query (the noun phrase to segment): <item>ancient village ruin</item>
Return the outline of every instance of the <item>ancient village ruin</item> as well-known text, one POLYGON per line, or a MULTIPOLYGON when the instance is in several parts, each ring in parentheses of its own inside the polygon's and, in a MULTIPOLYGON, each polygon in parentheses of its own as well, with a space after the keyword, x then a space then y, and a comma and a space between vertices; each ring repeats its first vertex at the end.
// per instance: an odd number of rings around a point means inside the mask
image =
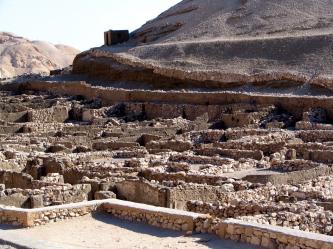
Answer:
MULTIPOLYGON (((297 44, 318 45, 311 53, 313 60, 305 66, 314 67, 314 61, 326 51, 333 52, 332 33, 307 37, 264 39, 260 45, 266 53, 272 44, 285 49, 283 56, 261 71, 249 73, 220 70, 215 57, 208 68, 189 60, 182 62, 181 57, 201 56, 209 47, 215 46, 236 57, 236 48, 242 45, 253 50, 259 45, 252 40, 232 42, 228 51, 224 42, 208 41, 195 48, 195 43, 177 45, 172 36, 166 43, 149 45, 180 29, 184 25, 176 21, 168 25, 161 26, 158 33, 153 27, 154 23, 148 23, 146 29, 134 32, 128 42, 109 48, 105 46, 87 51, 77 56, 71 69, 55 72, 49 77, 27 76, 1 82, 0 114, 1 167, 0 172, 0 221, 18 226, 31 227, 84 215, 96 211, 109 213, 114 216, 159 227, 191 233, 212 233, 222 238, 270 248, 333 248, 333 135, 332 52, 326 63, 314 74, 305 73, 300 65, 286 61, 286 54, 291 53, 297 44), (155 211, 153 207, 169 208, 155 211), (271 71, 276 64, 279 70, 271 71), (134 203, 147 204, 139 207, 134 203), (285 71, 289 64, 292 70, 285 71)), ((183 1, 176 9, 162 14, 156 22, 189 14, 203 6, 196 1, 183 1)), ((305 58, 309 51, 295 51, 296 55, 305 58)), ((105 32, 106 45, 112 41, 105 32)), ((332 21, 324 27, 331 31, 332 21)))

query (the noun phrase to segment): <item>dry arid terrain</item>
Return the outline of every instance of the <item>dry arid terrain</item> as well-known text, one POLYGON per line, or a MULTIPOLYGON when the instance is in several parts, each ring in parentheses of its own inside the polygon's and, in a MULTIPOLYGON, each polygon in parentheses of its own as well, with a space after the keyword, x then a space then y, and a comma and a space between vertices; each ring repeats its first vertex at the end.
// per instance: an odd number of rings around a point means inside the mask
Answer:
POLYGON ((32 41, 7 32, 0 32, 0 78, 9 78, 23 74, 40 73, 49 73, 49 70, 60 69, 71 65, 74 58, 79 52, 79 51, 71 47, 63 45, 54 45, 50 43, 41 41, 32 41))
MULTIPOLYGON (((250 83, 263 83, 269 81, 286 80, 314 84, 331 88, 333 61, 332 55, 333 43, 332 35, 333 31, 332 0, 295 0, 270 1, 264 0, 251 1, 243 0, 212 0, 206 1, 192 0, 183 1, 132 33, 130 41, 119 46, 93 49, 82 54, 76 58, 77 65, 74 72, 85 72, 100 78, 119 78, 119 74, 108 75, 102 71, 95 72, 94 67, 84 67, 84 63, 94 61, 94 58, 103 57, 98 64, 119 64, 123 70, 129 67, 141 68, 154 76, 160 75, 178 80, 174 84, 184 81, 188 84, 199 81, 198 85, 219 86, 250 83)), ((154 77, 150 77, 150 81, 156 81, 154 77)))
POLYGON ((123 43, 91 49, 77 55, 73 62, 73 67, 54 72, 50 76, 30 75, 4 80, 0 83, 0 201, 1 243, 17 248, 24 246, 28 248, 256 248, 279 249, 333 249, 333 243, 333 47, 333 1, 267 0, 184 0, 130 34, 129 40, 123 43))

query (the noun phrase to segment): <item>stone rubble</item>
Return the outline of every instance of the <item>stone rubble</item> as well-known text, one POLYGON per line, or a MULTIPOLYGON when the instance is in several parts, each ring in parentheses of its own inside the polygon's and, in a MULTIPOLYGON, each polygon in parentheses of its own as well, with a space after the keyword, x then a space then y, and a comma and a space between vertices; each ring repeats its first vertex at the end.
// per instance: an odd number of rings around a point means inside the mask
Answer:
MULTIPOLYGON (((162 207, 187 210, 202 214, 207 214, 209 218, 196 219, 193 224, 158 215, 152 215, 141 212, 127 213, 123 210, 108 210, 112 215, 135 221, 140 221, 160 227, 184 231, 219 233, 221 223, 230 218, 260 224, 266 224, 332 236, 333 202, 333 137, 329 128, 330 117, 329 110, 316 108, 303 111, 295 116, 273 105, 260 105, 246 103, 209 106, 209 111, 194 115, 197 110, 206 110, 203 106, 175 104, 144 103, 124 103, 106 104, 101 99, 89 100, 80 96, 64 97, 34 91, 16 95, 11 92, 0 92, 0 204, 32 209, 92 200, 120 199, 162 207), (186 109, 191 115, 182 113, 186 109)), ((36 218, 36 224, 42 225, 46 223, 83 215, 93 210, 45 212, 36 218)), ((0 222, 20 225, 20 219, 3 215, 0 222)), ((241 232, 229 233, 228 238, 247 241, 250 235, 243 237, 241 232)), ((268 244, 266 240, 260 237, 260 244, 268 244)))

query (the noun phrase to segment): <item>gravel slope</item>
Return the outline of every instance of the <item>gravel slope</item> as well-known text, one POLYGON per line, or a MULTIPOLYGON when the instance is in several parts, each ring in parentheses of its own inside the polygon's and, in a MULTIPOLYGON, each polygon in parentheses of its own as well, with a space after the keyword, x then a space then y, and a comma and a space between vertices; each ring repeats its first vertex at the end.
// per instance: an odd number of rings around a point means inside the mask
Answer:
POLYGON ((80 57, 78 62, 85 60, 90 63, 110 63, 98 58, 111 57, 119 63, 136 68, 146 68, 157 74, 183 80, 193 80, 201 82, 207 82, 211 81, 225 83, 265 82, 287 80, 295 82, 313 83, 322 87, 333 88, 333 0, 204 0, 184 0, 147 23, 131 34, 131 39, 126 43, 112 47, 105 47, 92 49, 80 57))
POLYGON ((132 34, 136 37, 145 32, 145 36, 160 32, 159 38, 154 42, 158 43, 162 42, 209 39, 216 38, 231 39, 245 37, 261 37, 284 36, 309 35, 317 34, 325 32, 332 32, 333 28, 333 0, 229 0, 185 0, 178 4, 163 13, 155 19, 150 21, 137 30, 132 34), (165 27, 174 25, 179 24, 177 30, 171 33, 159 31, 166 31, 165 27), (155 32, 148 32, 151 30, 155 32))

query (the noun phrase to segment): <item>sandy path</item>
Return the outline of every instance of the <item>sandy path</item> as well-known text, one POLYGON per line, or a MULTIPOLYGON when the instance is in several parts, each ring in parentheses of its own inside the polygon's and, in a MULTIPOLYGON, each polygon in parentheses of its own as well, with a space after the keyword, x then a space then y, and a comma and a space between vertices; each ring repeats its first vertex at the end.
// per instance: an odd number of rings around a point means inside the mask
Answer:
POLYGON ((247 249, 258 248, 248 245, 244 245, 230 241, 221 240, 217 237, 209 235, 196 235, 189 237, 185 237, 183 233, 155 228, 147 225, 138 224, 112 218, 106 215, 98 214, 93 217, 89 216, 82 217, 71 220, 51 224, 31 229, 9 230, 5 232, 18 237, 27 238, 31 241, 39 240, 47 241, 47 243, 55 243, 62 248, 90 248, 107 249, 111 248, 124 249, 133 248, 148 249, 152 248, 197 249, 211 248, 230 249, 247 249))

